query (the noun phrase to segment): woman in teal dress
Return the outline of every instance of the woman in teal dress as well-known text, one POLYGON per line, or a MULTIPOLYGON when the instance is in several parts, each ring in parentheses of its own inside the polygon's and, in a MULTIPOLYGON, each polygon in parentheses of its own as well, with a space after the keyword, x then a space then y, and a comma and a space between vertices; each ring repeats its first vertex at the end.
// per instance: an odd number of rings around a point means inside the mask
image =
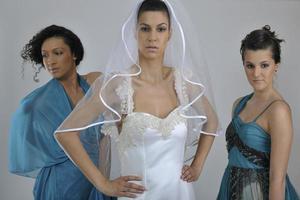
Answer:
MULTIPOLYGON (((55 141, 53 134, 57 128, 68 115, 76 104, 82 98, 89 88, 89 85, 101 74, 94 72, 83 76, 77 75, 77 67, 83 58, 84 50, 80 39, 71 31, 63 27, 52 25, 45 28, 35 35, 24 48, 21 55, 24 60, 43 67, 49 72, 53 79, 23 98, 18 109, 14 114, 11 123, 9 138, 9 171, 15 174, 36 179, 33 192, 35 200, 85 200, 90 199, 107 200, 111 198, 104 195, 96 190, 75 165, 70 161, 68 157, 55 141)), ((99 157, 99 147, 103 138, 99 131, 100 126, 85 130, 90 134, 81 134, 81 140, 84 147, 96 165, 100 164, 99 157)), ((33 78, 37 81, 37 72, 33 78)))
POLYGON ((279 68, 280 58, 280 44, 283 40, 278 39, 274 32, 271 31, 269 26, 264 26, 262 29, 254 30, 242 40, 241 52, 244 68, 248 81, 253 89, 253 93, 244 97, 237 99, 233 106, 232 120, 226 131, 226 138, 228 154, 228 165, 225 171, 217 199, 220 200, 265 200, 269 199, 274 200, 298 200, 299 197, 291 183, 287 174, 288 161, 291 149, 293 135, 291 111, 288 104, 273 86, 273 79, 279 68))

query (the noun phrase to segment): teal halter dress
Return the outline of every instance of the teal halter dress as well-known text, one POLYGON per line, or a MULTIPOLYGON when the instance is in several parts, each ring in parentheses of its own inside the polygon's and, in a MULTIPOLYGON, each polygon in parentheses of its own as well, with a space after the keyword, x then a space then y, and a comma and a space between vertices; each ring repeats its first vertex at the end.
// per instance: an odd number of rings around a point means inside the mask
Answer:
MULTIPOLYGON (((270 161, 271 139, 269 134, 264 131, 264 129, 255 122, 269 107, 272 103, 268 106, 252 121, 247 123, 243 122, 239 116, 239 114, 244 108, 247 102, 252 97, 253 93, 242 98, 240 102, 237 105, 234 111, 232 120, 226 131, 226 137, 228 156, 228 165, 223 176, 223 177, 217 199, 220 200, 267 200, 269 193, 269 169, 270 161)), ((285 197, 286 200, 299 200, 299 197, 291 183, 288 176, 286 176, 285 197)))

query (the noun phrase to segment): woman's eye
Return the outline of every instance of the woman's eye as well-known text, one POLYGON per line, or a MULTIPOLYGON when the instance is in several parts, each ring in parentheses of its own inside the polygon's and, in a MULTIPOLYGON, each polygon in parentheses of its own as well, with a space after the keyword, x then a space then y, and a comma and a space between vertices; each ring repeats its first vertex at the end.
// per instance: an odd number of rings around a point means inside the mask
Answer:
POLYGON ((150 29, 147 27, 142 27, 139 29, 143 32, 149 32, 150 29))
POLYGON ((246 64, 246 68, 251 69, 255 68, 254 67, 254 65, 250 64, 246 64))
POLYGON ((58 55, 62 55, 64 53, 60 51, 58 51, 53 53, 58 56, 58 55))
POLYGON ((262 68, 266 68, 269 67, 269 64, 262 64, 261 66, 262 68))
POLYGON ((46 54, 42 54, 42 58, 46 58, 48 56, 46 54))
POLYGON ((164 27, 160 27, 159 29, 158 27, 158 32, 162 32, 166 31, 166 28, 164 27))

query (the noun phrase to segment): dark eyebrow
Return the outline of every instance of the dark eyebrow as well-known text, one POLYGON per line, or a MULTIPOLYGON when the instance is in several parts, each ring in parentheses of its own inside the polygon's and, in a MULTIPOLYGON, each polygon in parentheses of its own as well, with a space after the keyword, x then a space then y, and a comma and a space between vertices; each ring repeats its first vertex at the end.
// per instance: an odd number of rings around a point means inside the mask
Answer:
MULTIPOLYGON (((138 25, 142 26, 141 25, 149 27, 151 26, 145 23, 142 23, 138 25)), ((156 26, 160 26, 164 25, 169 26, 165 23, 161 23, 156 26)))
POLYGON ((151 25, 149 25, 145 23, 138 24, 141 26, 141 25, 149 27, 151 25))
MULTIPOLYGON (((64 48, 62 47, 58 47, 53 49, 51 50, 64 50, 64 48)), ((42 53, 44 51, 47 51, 42 49, 41 48, 42 53)))
POLYGON ((164 25, 169 26, 165 23, 160 23, 162 24, 158 24, 157 26, 161 26, 164 25))

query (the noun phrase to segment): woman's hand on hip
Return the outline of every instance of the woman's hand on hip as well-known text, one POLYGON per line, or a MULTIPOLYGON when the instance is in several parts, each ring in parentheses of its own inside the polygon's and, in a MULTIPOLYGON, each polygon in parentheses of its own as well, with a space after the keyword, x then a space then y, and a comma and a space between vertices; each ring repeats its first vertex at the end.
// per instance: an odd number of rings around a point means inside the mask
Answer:
POLYGON ((108 180, 105 184, 104 188, 103 188, 102 192, 109 196, 118 197, 126 197, 133 198, 137 197, 136 194, 142 194, 145 190, 144 186, 133 183, 130 181, 139 181, 143 180, 139 177, 137 176, 122 176, 118 178, 113 180, 108 180))

